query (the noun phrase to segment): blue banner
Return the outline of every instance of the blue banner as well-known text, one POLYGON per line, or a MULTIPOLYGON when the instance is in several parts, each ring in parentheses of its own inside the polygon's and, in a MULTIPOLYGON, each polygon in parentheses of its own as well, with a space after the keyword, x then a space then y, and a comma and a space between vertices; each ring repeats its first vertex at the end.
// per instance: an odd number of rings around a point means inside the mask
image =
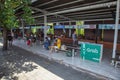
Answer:
MULTIPOLYGON (((115 29, 115 24, 99 24, 99 29, 115 29)), ((120 29, 120 25, 119 24, 118 29, 120 29)))
POLYGON ((65 26, 63 25, 58 25, 54 26, 54 29, 65 29, 65 26))

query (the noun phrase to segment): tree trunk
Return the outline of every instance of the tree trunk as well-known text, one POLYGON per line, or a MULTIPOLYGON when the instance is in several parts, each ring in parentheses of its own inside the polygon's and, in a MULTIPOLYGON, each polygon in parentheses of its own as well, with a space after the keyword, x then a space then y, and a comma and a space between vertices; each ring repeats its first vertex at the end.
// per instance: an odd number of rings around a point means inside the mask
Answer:
POLYGON ((7 30, 4 26, 3 28, 3 50, 7 50, 8 49, 8 45, 6 44, 8 44, 7 39, 7 30))

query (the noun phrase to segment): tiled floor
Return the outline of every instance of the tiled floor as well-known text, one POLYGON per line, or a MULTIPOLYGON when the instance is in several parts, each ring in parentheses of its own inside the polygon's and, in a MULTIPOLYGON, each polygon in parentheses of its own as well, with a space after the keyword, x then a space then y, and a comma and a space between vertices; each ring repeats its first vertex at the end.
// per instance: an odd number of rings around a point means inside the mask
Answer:
POLYGON ((56 53, 55 52, 53 53, 51 55, 49 50, 45 50, 42 45, 37 44, 36 46, 28 47, 24 41, 22 40, 15 40, 13 44, 24 49, 29 50, 27 51, 32 51, 32 52, 41 56, 44 57, 55 60, 61 63, 72 67, 76 69, 81 70, 81 69, 84 70, 91 72, 90 73, 92 72, 96 74, 111 78, 115 80, 120 80, 120 68, 115 68, 115 67, 111 65, 111 61, 110 59, 112 51, 108 49, 104 49, 102 62, 101 63, 97 63, 90 61, 86 60, 82 60, 79 56, 79 53, 77 56, 73 57, 68 57, 65 55, 66 54, 62 52, 56 53))

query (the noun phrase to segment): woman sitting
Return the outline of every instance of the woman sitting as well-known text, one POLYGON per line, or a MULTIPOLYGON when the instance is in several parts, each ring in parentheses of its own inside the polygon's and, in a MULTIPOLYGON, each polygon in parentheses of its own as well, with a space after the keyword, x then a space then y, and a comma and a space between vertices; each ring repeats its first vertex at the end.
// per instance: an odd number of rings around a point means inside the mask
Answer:
POLYGON ((50 47, 51 50, 49 51, 53 52, 53 51, 57 52, 59 48, 60 50, 61 46, 61 40, 62 39, 59 38, 55 39, 55 40, 53 44, 55 44, 50 47))

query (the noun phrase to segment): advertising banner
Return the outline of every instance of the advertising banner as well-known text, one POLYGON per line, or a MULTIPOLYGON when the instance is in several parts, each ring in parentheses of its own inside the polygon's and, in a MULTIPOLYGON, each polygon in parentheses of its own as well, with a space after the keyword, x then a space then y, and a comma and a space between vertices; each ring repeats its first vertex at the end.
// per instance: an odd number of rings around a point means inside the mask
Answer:
POLYGON ((75 27, 73 26, 65 25, 65 29, 73 29, 75 27))
POLYGON ((81 25, 83 26, 78 26, 79 29, 96 29, 96 25, 81 25))
POLYGON ((103 50, 103 45, 99 44, 89 43, 84 42, 80 43, 80 55, 82 59, 87 60, 88 60, 96 62, 101 62, 103 50))
MULTIPOLYGON (((99 29, 115 29, 115 24, 99 24, 99 29)), ((119 24, 118 29, 120 29, 120 25, 119 24)))
POLYGON ((54 26, 54 29, 65 29, 65 26, 63 25, 58 25, 54 26))

